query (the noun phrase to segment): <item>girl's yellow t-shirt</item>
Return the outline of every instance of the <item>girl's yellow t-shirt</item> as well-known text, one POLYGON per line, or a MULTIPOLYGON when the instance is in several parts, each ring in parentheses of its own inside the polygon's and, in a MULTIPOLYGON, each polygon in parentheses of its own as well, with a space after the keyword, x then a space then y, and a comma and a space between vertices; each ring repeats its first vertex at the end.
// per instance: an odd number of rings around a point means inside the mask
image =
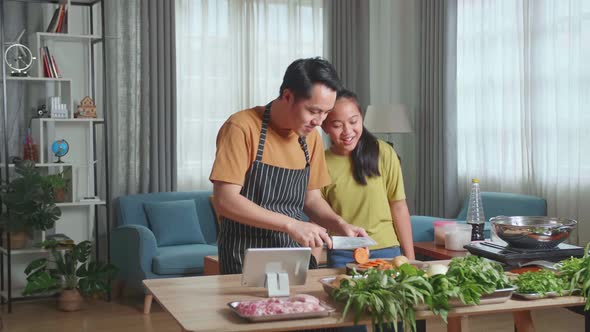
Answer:
POLYGON ((332 183, 322 189, 323 196, 333 209, 349 223, 363 228, 378 243, 370 249, 379 249, 394 246, 399 246, 399 241, 395 232, 389 202, 406 199, 400 163, 396 153, 392 147, 382 140, 378 140, 379 144, 379 168, 381 176, 367 178, 367 185, 358 184, 352 176, 352 163, 349 156, 336 155, 329 150, 324 151, 332 183))

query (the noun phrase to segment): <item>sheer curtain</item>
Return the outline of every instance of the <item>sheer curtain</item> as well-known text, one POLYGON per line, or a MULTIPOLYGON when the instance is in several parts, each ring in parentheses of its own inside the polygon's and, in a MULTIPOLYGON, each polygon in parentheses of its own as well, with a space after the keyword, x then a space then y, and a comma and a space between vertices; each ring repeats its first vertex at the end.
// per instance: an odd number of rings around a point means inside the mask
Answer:
POLYGON ((178 170, 178 190, 208 189, 212 187, 208 179, 215 155, 215 141, 218 130, 231 113, 257 105, 264 105, 278 96, 284 70, 293 60, 303 57, 321 56, 323 52, 322 0, 302 0, 298 1, 278 0, 242 1, 220 0, 176 0, 176 20, 178 129, 177 140, 178 170))
POLYGON ((457 108, 458 174, 462 197, 466 197, 470 178, 479 177, 485 190, 527 193, 544 197, 548 200, 549 215, 579 220, 579 244, 590 241, 590 157, 589 113, 587 107, 590 103, 590 68, 587 64, 590 54, 590 2, 585 0, 485 1, 459 0, 457 18, 457 108))

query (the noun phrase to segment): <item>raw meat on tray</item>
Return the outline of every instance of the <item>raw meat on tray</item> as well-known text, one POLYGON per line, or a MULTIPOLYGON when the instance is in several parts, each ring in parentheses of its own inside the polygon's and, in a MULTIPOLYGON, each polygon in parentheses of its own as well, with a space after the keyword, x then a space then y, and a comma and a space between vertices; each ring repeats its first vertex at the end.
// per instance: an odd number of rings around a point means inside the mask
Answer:
POLYGON ((304 313, 326 311, 326 308, 320 305, 319 299, 313 296, 305 294, 301 294, 286 298, 270 298, 261 300, 249 301, 243 301, 238 304, 236 308, 239 313, 243 316, 264 316, 282 314, 304 313))

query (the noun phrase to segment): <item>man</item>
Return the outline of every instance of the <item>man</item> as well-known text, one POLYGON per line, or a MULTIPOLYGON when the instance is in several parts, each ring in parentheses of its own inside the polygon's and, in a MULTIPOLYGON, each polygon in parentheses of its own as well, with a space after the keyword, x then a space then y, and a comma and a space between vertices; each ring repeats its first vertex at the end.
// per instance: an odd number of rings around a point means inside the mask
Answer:
MULTIPOLYGON (((287 69, 280 90, 279 97, 264 107, 256 107, 235 113, 227 120, 218 133, 216 158, 210 178, 214 185, 214 203, 218 212, 222 217, 218 242, 220 269, 222 274, 241 273, 243 257, 247 248, 279 247, 320 247, 325 243, 331 249, 331 241, 327 233, 327 229, 337 234, 352 236, 367 236, 362 228, 350 225, 334 212, 321 196, 320 188, 330 183, 330 179, 325 162, 322 141, 315 127, 320 125, 334 105, 337 92, 343 87, 334 68, 328 61, 318 58, 295 60, 287 69), (300 221, 304 212, 318 224, 300 221)), ((315 267, 316 263, 313 257, 310 267, 315 267)))

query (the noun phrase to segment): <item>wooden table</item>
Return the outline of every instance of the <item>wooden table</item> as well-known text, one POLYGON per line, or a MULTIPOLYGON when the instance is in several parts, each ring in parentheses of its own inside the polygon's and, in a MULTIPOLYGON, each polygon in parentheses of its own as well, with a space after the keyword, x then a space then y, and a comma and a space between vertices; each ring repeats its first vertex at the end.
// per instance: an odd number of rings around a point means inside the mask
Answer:
POLYGON ((444 260, 451 259, 457 257, 463 257, 467 255, 469 251, 456 251, 448 250, 443 246, 439 246, 435 245, 433 241, 427 242, 414 242, 414 250, 416 254, 420 254, 430 258, 440 260, 444 260))
MULTIPOLYGON (((337 310, 334 314, 328 317, 260 323, 249 323, 235 315, 227 306, 229 301, 259 299, 266 296, 266 290, 262 288, 249 288, 241 286, 241 275, 227 275, 144 280, 144 284, 164 309, 169 312, 178 323, 182 331, 278 331, 345 326, 353 326, 353 317, 350 315, 341 321, 342 305, 335 305, 323 289, 318 279, 343 273, 343 269, 319 269, 309 271, 307 282, 304 286, 294 286, 290 289, 292 294, 306 293, 315 296, 335 306, 337 310)), ((585 303, 583 297, 571 296, 545 299, 530 301, 509 299, 506 303, 464 307, 452 309, 449 313, 449 318, 459 318, 451 321, 456 323, 461 317, 508 312, 517 312, 530 310, 562 307, 579 306, 585 303)), ((416 319, 440 319, 429 311, 416 311, 416 319)), ((366 324, 371 332, 370 317, 365 315, 361 319, 360 324, 366 324)))

